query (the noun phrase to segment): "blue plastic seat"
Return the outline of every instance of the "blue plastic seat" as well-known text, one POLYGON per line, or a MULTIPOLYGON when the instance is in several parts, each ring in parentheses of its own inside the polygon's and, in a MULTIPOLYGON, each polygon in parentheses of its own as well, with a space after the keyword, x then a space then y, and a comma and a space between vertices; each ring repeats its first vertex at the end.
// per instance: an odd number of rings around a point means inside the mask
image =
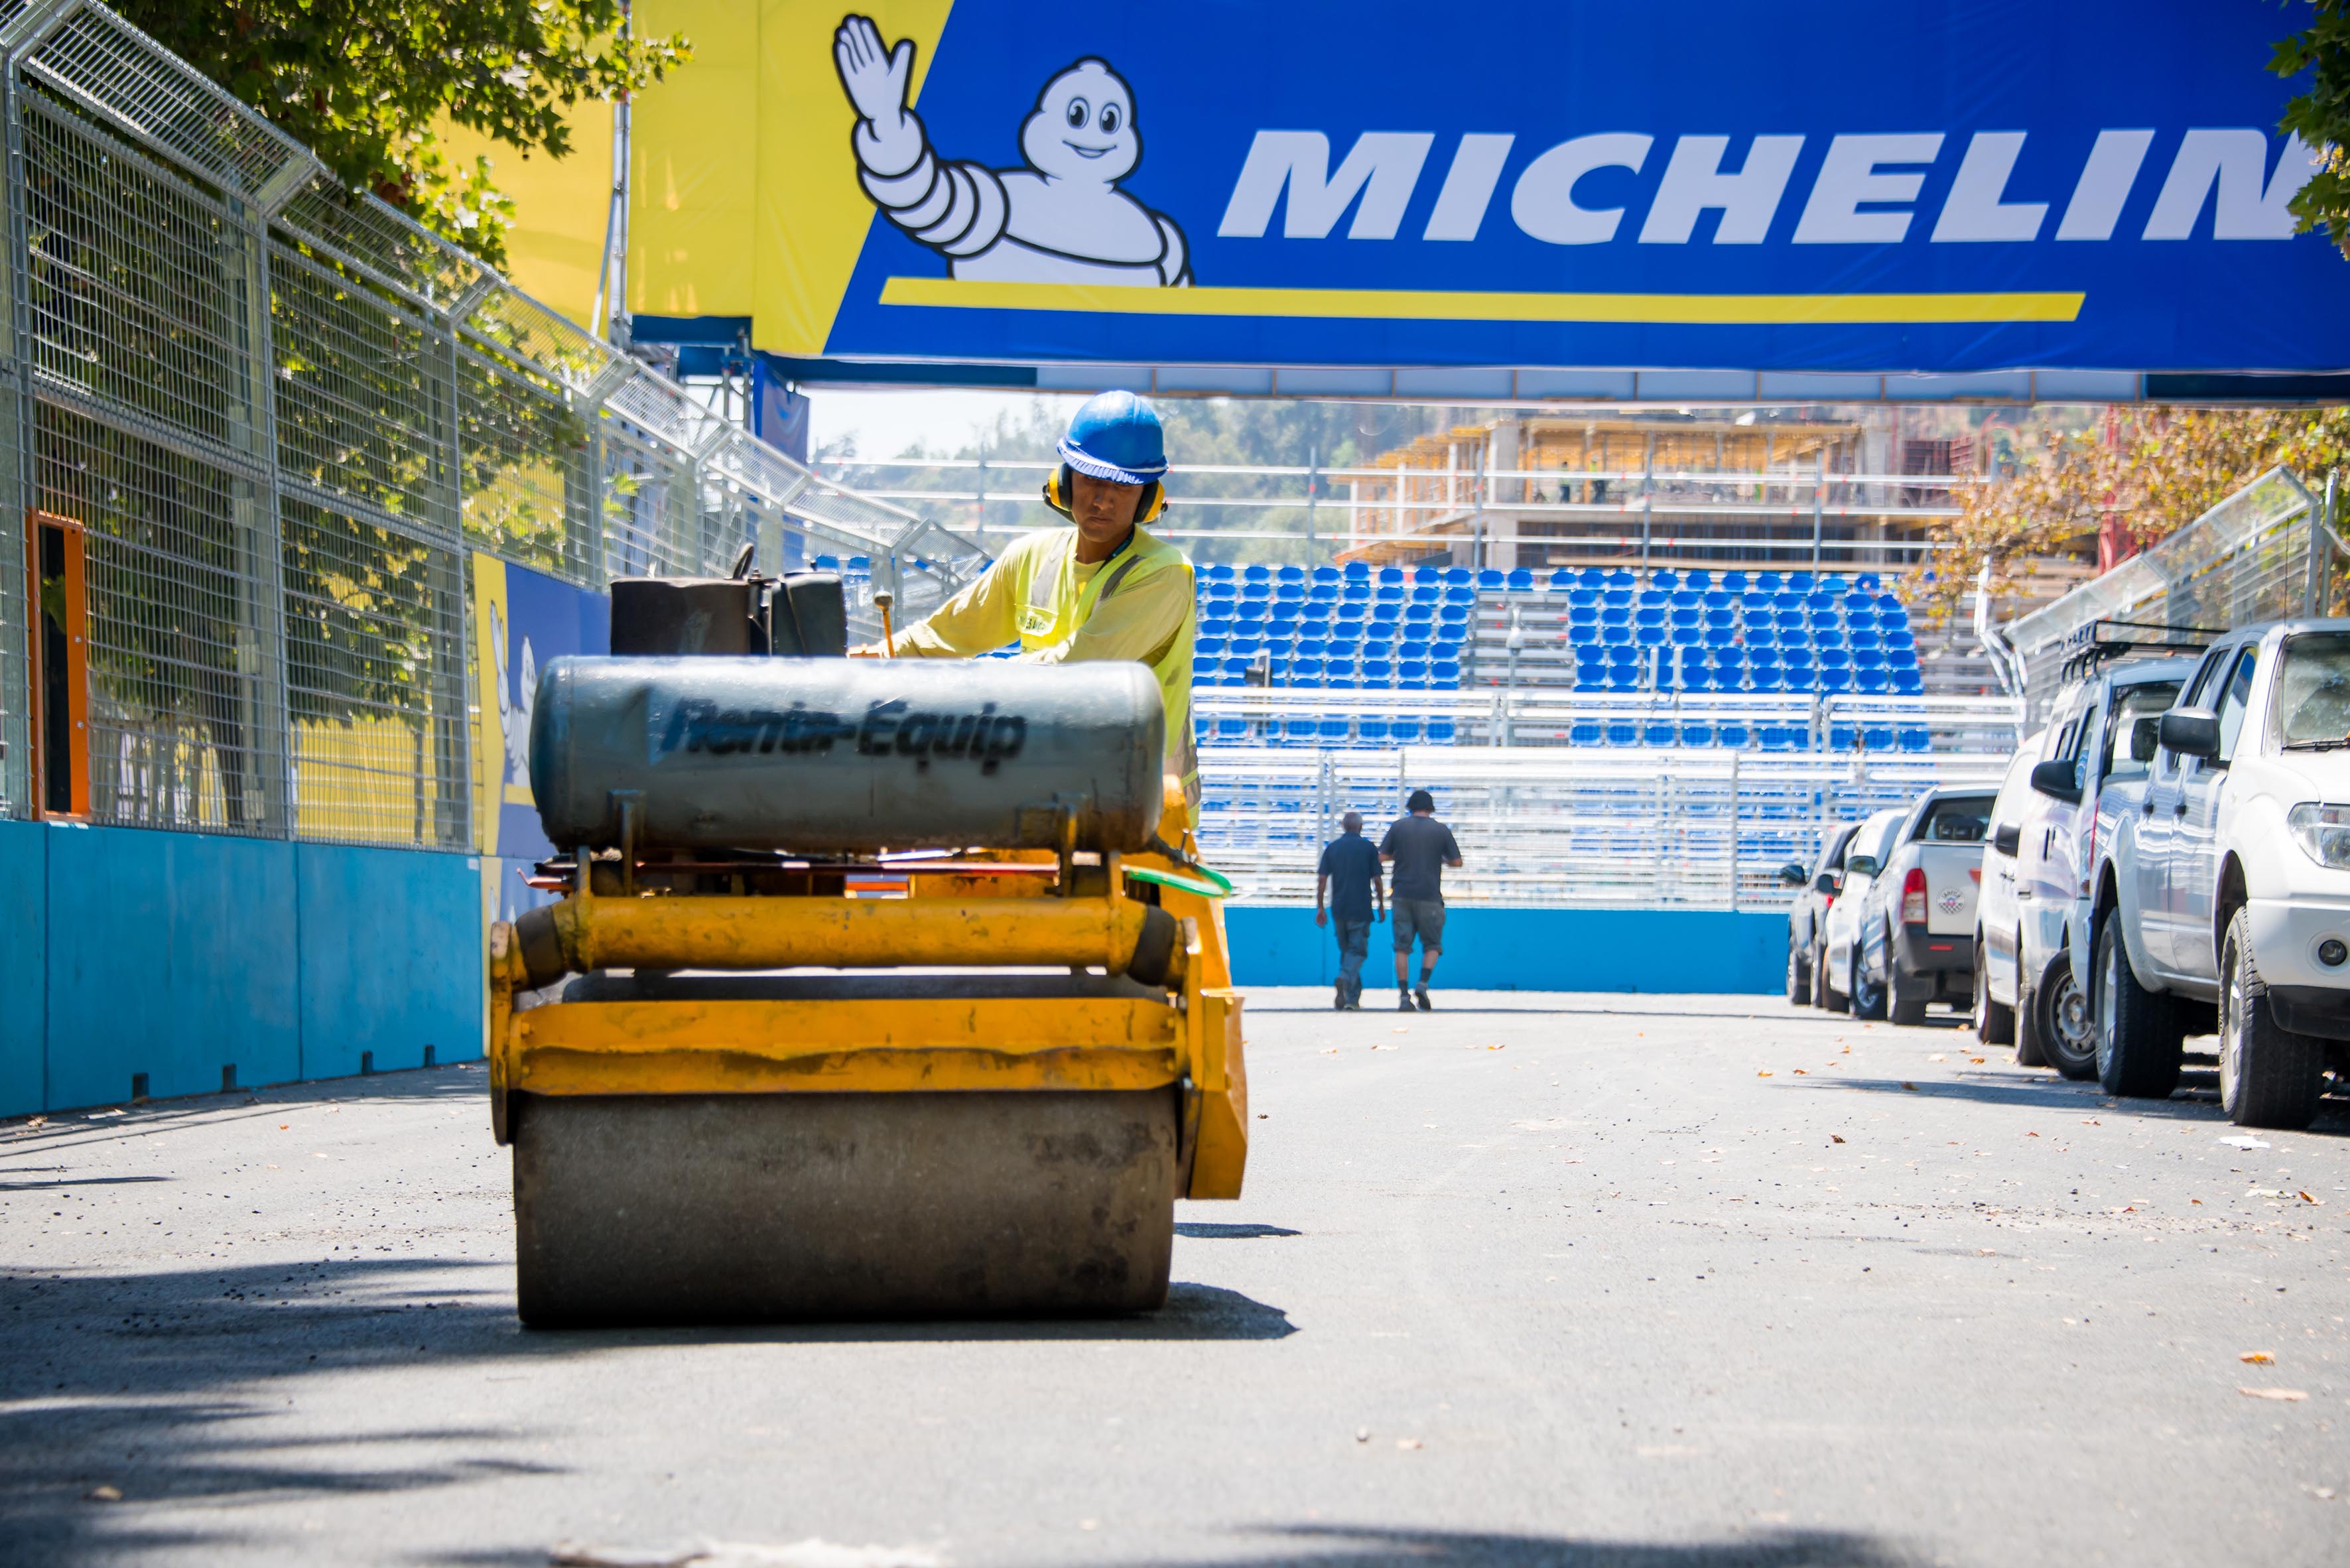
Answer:
POLYGON ((1456 723, 1451 718, 1432 716, 1425 721, 1425 733, 1428 743, 1448 745, 1455 743, 1456 736, 1456 723))
POLYGON ((1610 666, 1606 682, 1609 691, 1626 692, 1638 691, 1640 683, 1640 673, 1637 666, 1610 666))
POLYGON ((1858 574, 1855 578, 1854 587, 1858 592, 1873 595, 1878 592, 1881 585, 1879 576, 1874 572, 1858 574))
POLYGON ((1242 579, 1246 582, 1269 584, 1273 579, 1272 568, 1261 564, 1248 564, 1242 570, 1242 579))
POLYGON ((1827 749, 1834 751, 1849 751, 1855 749, 1858 741, 1858 728, 1848 722, 1838 722, 1830 724, 1827 733, 1827 749))
POLYGON ((1430 680, 1432 690, 1456 690, 1460 684, 1461 667, 1457 659, 1432 659, 1430 664, 1430 680))
POLYGON ((1842 693, 1851 691, 1854 687, 1853 672, 1847 668, 1831 668, 1824 666, 1819 674, 1819 691, 1830 693, 1842 693))
POLYGON ((1221 743, 1243 743, 1251 738, 1252 725, 1246 718, 1234 716, 1221 716, 1215 722, 1215 736, 1221 743))
POLYGON ((1383 690, 1390 687, 1394 677, 1394 666, 1389 659, 1366 657, 1359 662, 1357 678, 1362 687, 1374 690, 1383 690))
POLYGON ((1377 581, 1383 585, 1401 585, 1405 580, 1405 575, 1401 568, 1394 566, 1386 566, 1378 569, 1377 573, 1377 581))
POLYGON ((1575 575, 1570 569, 1562 567, 1552 571, 1547 579, 1547 587, 1550 591, 1569 591, 1575 587, 1576 580, 1575 575))
POLYGON ((1345 746, 1350 742, 1350 721, 1345 717, 1326 717, 1318 721, 1316 729, 1318 742, 1325 746, 1345 746))
POLYGON ((1683 624, 1677 621, 1671 628, 1671 640, 1678 646, 1701 646, 1705 643, 1707 635, 1703 628, 1694 624, 1683 624))
POLYGON ((1608 722, 1606 729, 1606 742, 1611 746, 1629 747, 1638 744, 1640 732, 1638 723, 1628 720, 1615 720, 1608 722))
POLYGON ((1664 590, 1670 590, 1679 586, 1679 577, 1673 570, 1667 568, 1659 568, 1650 574, 1650 583, 1653 587, 1664 590))
POLYGON ((1568 734, 1569 744, 1573 746, 1595 746, 1602 744, 1605 739, 1605 732, 1599 722, 1589 721, 1577 721, 1570 725, 1568 734))
POLYGON ((1415 681, 1425 682, 1430 673, 1430 662, 1423 651, 1416 656, 1408 647, 1397 662, 1397 675, 1399 682, 1415 681))
POLYGON ((1702 722, 1684 722, 1681 726, 1680 743, 1689 746, 1710 746, 1715 742, 1715 731, 1711 725, 1702 722))
POLYGON ((1932 751, 1931 731, 1922 726, 1909 726, 1900 729, 1898 735, 1898 746, 1901 751, 1908 753, 1925 753, 1932 751))
POLYGON ((1856 670, 1854 678, 1856 688, 1861 692, 1870 694, 1883 694, 1890 690, 1891 679, 1888 672, 1881 669, 1860 669, 1856 670))
POLYGON ((1319 721, 1309 717, 1292 717, 1283 722, 1284 738, 1293 743, 1307 744, 1315 741, 1318 735, 1319 721))
POLYGON ((1892 688, 1896 692, 1906 695, 1914 695, 1922 692, 1923 687, 1922 676, 1918 670, 1913 667, 1891 671, 1892 688))
POLYGON ((1367 563, 1357 561, 1348 563, 1342 568, 1342 576, 1350 581, 1367 581, 1371 576, 1371 569, 1367 563))
POLYGON ((1660 646, 1667 639, 1667 628, 1660 623, 1645 622, 1635 628, 1635 640, 1644 646, 1660 646))
POLYGON ((1732 594, 1744 594, 1748 589, 1750 585, 1748 574, 1741 570, 1731 570, 1723 573, 1719 579, 1719 586, 1721 590, 1732 594))
POLYGON ((1660 721, 1651 721, 1643 727, 1643 737, 1645 743, 1650 746, 1673 746, 1679 742, 1678 726, 1672 722, 1660 721))
POLYGON ((1387 717, 1366 714, 1357 720, 1357 739, 1366 745, 1387 743, 1390 737, 1390 726, 1387 717))
POLYGON ((1814 585, 1814 575, 1808 571, 1795 571, 1786 575, 1783 585, 1787 590, 1801 595, 1806 595, 1813 591, 1814 585))
POLYGON ((1396 745, 1419 744, 1424 736, 1424 722, 1420 717, 1413 715, 1398 715, 1388 721, 1389 739, 1396 745))
POLYGON ((1765 570, 1755 575, 1752 580, 1752 587, 1759 591, 1774 594, 1782 590, 1784 585, 1783 575, 1775 571, 1765 570))
POLYGON ((1516 592, 1532 591, 1534 587, 1533 573, 1529 569, 1521 567, 1511 570, 1505 575, 1504 585, 1509 591, 1516 592))
POLYGON ((1286 668, 1287 683, 1291 685, 1307 685, 1318 683, 1323 672, 1324 662, 1319 657, 1293 657, 1286 668))
POLYGON ((1791 752, 1801 748, 1801 732, 1783 725, 1764 725, 1760 728, 1760 745, 1766 752, 1791 752))

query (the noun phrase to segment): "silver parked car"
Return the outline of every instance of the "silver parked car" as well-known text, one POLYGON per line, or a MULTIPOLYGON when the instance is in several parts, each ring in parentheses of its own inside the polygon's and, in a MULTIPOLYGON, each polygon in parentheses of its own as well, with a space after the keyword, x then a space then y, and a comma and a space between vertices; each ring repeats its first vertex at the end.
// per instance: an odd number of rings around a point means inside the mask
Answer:
POLYGON ((1845 852, 1859 824, 1841 824, 1827 828, 1812 865, 1791 861, 1780 869, 1780 880, 1799 889, 1789 911, 1787 994, 1790 1004, 1803 1005, 1814 1001, 1816 959, 1823 938, 1825 914, 1836 893, 1845 852))

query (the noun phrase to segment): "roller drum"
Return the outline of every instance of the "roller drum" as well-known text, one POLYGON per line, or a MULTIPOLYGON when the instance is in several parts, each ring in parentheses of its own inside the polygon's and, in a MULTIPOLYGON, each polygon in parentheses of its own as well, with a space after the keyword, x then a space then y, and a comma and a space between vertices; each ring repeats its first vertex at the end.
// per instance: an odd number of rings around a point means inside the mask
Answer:
POLYGON ((774 849, 821 853, 955 847, 1060 848, 1066 819, 1075 819, 1075 848, 1128 853, 1147 846, 1160 820, 1165 719, 1157 682, 1143 666, 1120 662, 1042 668, 995 661, 734 659, 565 658, 551 661, 541 676, 533 717, 529 774, 546 836, 562 846, 618 845, 629 811, 639 847, 774 849))
POLYGON ((1177 1092, 1163 1091, 517 1096, 514 1151, 520 1316, 532 1327, 1127 1313, 1157 1309, 1167 1297, 1179 1165, 1177 1092))

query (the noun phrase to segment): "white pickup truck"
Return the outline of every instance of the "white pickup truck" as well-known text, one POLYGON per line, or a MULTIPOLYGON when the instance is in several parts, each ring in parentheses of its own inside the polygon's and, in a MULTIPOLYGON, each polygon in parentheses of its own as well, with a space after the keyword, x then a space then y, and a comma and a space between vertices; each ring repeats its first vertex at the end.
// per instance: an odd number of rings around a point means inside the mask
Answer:
POLYGON ((2350 1073, 2350 619, 2274 622, 2234 630, 2210 647, 2168 711, 2134 725, 2130 750, 2153 763, 2144 779, 2109 785, 2099 798, 2089 891, 2091 919, 2073 927, 2074 964, 2089 977, 2100 1081, 2113 1094, 2166 1097, 2178 1083, 2184 1034, 2219 1032, 2221 1104, 2233 1122, 2256 1127, 2306 1127, 2317 1109, 2327 1075, 2350 1073))
POLYGON ((1889 994, 1892 1022, 1912 1025, 1923 1023, 1929 1003, 1942 1000, 1971 1012, 1974 989, 1976 911, 1982 859, 1996 794, 1982 788, 1936 787, 1919 797, 1902 820, 1859 914, 1859 950, 1855 981, 1865 990, 1881 983, 1889 994))

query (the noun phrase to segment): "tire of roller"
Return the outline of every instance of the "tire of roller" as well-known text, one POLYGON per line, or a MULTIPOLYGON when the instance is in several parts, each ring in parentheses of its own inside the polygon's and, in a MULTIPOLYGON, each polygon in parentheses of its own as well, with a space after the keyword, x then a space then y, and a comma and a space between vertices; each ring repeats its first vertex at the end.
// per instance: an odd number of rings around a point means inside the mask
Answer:
POLYGON ((1166 1300, 1180 1169, 1178 1090, 1026 1091, 512 1097, 518 1311, 529 1327, 1113 1314, 1155 1310, 1166 1300))

